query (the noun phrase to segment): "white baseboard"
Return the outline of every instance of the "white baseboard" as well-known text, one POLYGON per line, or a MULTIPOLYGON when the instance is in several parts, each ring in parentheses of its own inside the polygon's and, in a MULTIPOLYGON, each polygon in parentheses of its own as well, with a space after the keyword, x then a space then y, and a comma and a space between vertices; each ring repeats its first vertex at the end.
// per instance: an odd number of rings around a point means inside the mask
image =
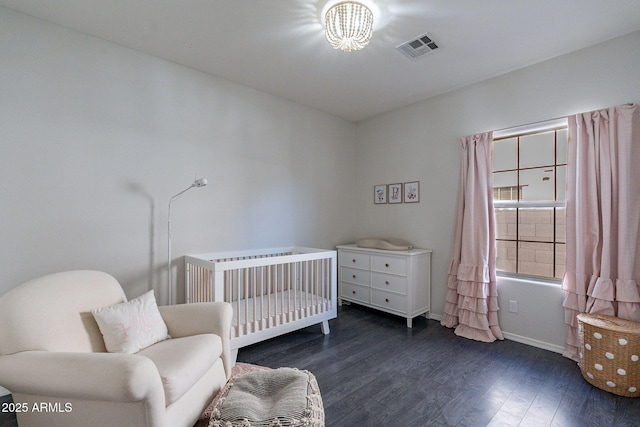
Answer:
POLYGON ((521 336, 503 331, 503 336, 507 339, 539 348, 561 354, 564 352, 564 347, 553 344, 541 341, 526 337, 521 336))
MULTIPOLYGON (((541 341, 511 333, 505 332, 503 330, 503 334, 506 340, 507 339, 535 347, 561 354, 563 353, 564 349, 562 346, 560 346, 541 341)), ((429 318, 434 320, 441 321, 442 319, 442 315, 431 313, 429 313, 429 318)))

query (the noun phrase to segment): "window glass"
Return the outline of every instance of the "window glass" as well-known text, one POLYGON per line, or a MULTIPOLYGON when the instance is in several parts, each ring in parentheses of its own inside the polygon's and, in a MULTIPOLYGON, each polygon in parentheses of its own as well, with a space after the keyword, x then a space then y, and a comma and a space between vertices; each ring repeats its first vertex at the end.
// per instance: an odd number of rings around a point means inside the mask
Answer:
POLYGON ((557 164, 567 164, 567 146, 568 132, 566 128, 557 131, 557 164))
POLYGON ((494 188, 499 187, 509 187, 518 185, 518 171, 509 171, 507 172, 495 172, 493 175, 493 182, 494 188))
POLYGON ((539 276, 550 278, 554 278, 554 243, 528 242, 519 242, 518 253, 518 273, 526 275, 539 276))
POLYGON ((554 278, 558 279, 562 279, 564 275, 565 271, 566 247, 566 243, 555 243, 555 273, 554 278))
POLYGON ((557 185, 556 183, 556 200, 561 201, 566 201, 566 169, 567 169, 566 165, 556 166, 557 185))
POLYGON ((521 200, 530 201, 542 200, 549 201, 553 201, 555 198, 555 180, 554 167, 545 167, 543 168, 539 168, 523 170, 520 171, 520 185, 522 188, 522 196, 521 200))
POLYGON ((555 238, 555 242, 562 243, 566 243, 566 208, 555 208, 555 225, 556 229, 555 238))
POLYGON ((512 208, 502 208, 498 209, 495 209, 496 225, 496 239, 512 240, 516 240, 517 236, 516 231, 517 233, 516 221, 517 223, 516 209, 512 208))
POLYGON ((565 271, 566 247, 566 208, 556 208, 555 217, 556 230, 555 237, 555 259, 556 263, 555 274, 555 278, 562 279, 564 275, 565 271))
POLYGON ((520 208, 518 211, 518 227, 517 236, 519 241, 540 242, 554 242, 554 208, 520 208))
POLYGON ((517 242, 513 241, 497 241, 496 250, 497 248, 496 265, 496 270, 511 273, 516 273, 516 246, 517 242))
POLYGON ((520 169, 542 166, 555 165, 555 132, 545 132, 523 136, 520 138, 519 165, 520 169))
POLYGON ((517 162, 518 158, 517 151, 518 138, 509 138, 496 141, 493 145, 493 170, 497 171, 506 170, 513 170, 518 168, 517 162))

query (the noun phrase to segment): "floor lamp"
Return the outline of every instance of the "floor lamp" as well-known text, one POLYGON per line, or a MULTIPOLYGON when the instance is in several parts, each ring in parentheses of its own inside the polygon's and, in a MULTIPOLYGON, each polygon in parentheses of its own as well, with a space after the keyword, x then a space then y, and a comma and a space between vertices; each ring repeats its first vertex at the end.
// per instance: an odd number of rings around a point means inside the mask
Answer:
POLYGON ((171 207, 172 203, 184 193, 192 188, 197 187, 202 187, 207 185, 207 178, 201 178, 195 180, 189 187, 171 197, 169 201, 168 210, 168 275, 169 305, 172 305, 172 269, 171 246, 171 207))

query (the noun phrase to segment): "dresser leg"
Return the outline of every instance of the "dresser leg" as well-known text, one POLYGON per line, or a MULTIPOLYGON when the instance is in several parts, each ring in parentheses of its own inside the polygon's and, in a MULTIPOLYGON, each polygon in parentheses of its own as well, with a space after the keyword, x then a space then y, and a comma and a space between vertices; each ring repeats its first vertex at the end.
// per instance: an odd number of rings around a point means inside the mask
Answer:
POLYGON ((412 318, 407 318, 407 328, 412 328, 412 318))

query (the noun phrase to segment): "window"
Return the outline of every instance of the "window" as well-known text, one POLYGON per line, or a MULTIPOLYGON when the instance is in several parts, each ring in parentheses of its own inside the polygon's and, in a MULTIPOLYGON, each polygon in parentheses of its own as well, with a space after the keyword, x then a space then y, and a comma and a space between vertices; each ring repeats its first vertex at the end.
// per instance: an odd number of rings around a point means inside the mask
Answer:
POLYGON ((493 192, 496 221, 496 234, 497 254, 496 267, 499 272, 561 280, 565 269, 565 188, 566 166, 567 132, 566 123, 542 130, 523 132, 504 136, 494 133, 493 156, 493 192))

